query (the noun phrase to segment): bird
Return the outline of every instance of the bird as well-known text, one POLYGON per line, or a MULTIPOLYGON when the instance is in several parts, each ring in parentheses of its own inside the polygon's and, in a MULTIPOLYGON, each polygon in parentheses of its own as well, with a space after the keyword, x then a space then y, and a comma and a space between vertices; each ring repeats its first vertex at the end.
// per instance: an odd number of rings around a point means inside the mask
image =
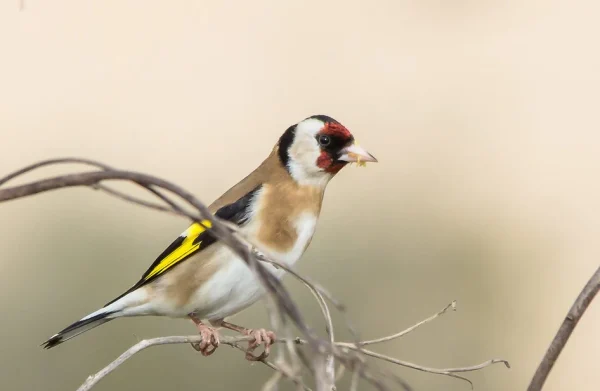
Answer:
MULTIPOLYGON (((257 168, 208 206, 210 213, 231 225, 261 253, 277 262, 292 266, 300 259, 312 240, 321 210, 325 190, 329 182, 342 168, 351 163, 377 162, 376 158, 357 143, 352 133, 338 121, 326 115, 312 115, 291 126, 281 135, 268 156, 257 168)), ((161 253, 133 286, 98 310, 82 318, 51 337, 41 345, 49 349, 116 318, 138 316, 163 316, 173 318, 189 318, 194 324, 203 341, 191 345, 205 356, 212 355, 219 345, 219 328, 226 328, 250 337, 246 358, 253 361, 264 359, 276 337, 271 330, 246 328, 224 320, 245 309, 263 297, 266 291, 250 267, 226 245, 216 239, 211 233, 209 219, 192 224, 161 253), (262 344, 265 350, 259 357, 251 353, 262 344)), ((283 277, 285 271, 265 262, 265 267, 278 278, 283 277)))

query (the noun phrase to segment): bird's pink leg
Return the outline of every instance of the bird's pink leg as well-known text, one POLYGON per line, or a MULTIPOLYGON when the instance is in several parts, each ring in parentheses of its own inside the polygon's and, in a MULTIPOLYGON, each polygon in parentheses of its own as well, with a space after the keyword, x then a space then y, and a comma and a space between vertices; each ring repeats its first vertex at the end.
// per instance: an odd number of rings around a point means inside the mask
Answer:
POLYGON ((250 329, 227 322, 222 321, 218 324, 223 327, 240 333, 247 336, 251 336, 254 340, 249 341, 249 345, 246 354, 246 359, 250 361, 260 361, 268 357, 270 353, 270 347, 276 341, 276 336, 274 332, 263 329, 250 329), (258 356, 253 355, 252 352, 264 342, 264 351, 258 356))
POLYGON ((202 336, 202 341, 199 343, 193 343, 191 344, 194 349, 200 352, 204 356, 208 356, 214 353, 217 348, 220 344, 218 331, 212 327, 206 325, 199 319, 192 314, 189 315, 189 316, 196 326, 200 335, 202 336))

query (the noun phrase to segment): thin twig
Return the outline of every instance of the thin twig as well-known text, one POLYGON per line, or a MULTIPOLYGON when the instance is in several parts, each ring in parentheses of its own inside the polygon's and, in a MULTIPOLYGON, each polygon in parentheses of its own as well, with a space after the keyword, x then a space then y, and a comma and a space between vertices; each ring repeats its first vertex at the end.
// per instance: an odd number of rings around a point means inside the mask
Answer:
POLYGON ((592 276, 582 290, 568 312, 552 342, 547 350, 528 387, 527 391, 537 391, 541 390, 550 372, 572 333, 581 318, 600 289, 600 266, 592 276))
MULTIPOLYGON (((321 293, 308 284, 305 283, 318 302, 327 324, 326 328, 330 339, 330 342, 333 346, 335 342, 335 336, 333 322, 331 316, 331 314, 326 302, 321 293)), ((328 382, 323 386, 327 391, 336 390, 335 381, 336 377, 335 372, 335 359, 333 354, 328 354, 325 360, 325 374, 328 382)))
POLYGON ((303 276, 297 272, 291 267, 287 265, 267 258, 261 254, 255 254, 258 260, 267 263, 271 264, 278 268, 282 269, 289 273, 302 282, 308 287, 318 292, 325 298, 331 302, 337 308, 344 308, 344 305, 337 300, 329 291, 319 284, 313 281, 307 277, 303 276))
MULTIPOLYGON (((332 298, 332 296, 323 288, 317 284, 310 281, 286 265, 266 258, 260 254, 255 254, 260 261, 266 262, 283 269, 294 276, 304 284, 314 296, 320 307, 322 314, 326 321, 326 329, 330 339, 331 344, 333 345, 335 341, 334 327, 329 308, 323 296, 322 292, 323 292, 332 298)), ((329 354, 326 359, 325 364, 325 368, 328 385, 324 386, 329 390, 335 390, 335 384, 336 380, 335 371, 335 360, 333 354, 329 354)))
POLYGON ((85 163, 102 169, 105 171, 65 175, 38 181, 16 187, 0 189, 0 202, 23 197, 51 190, 76 186, 87 186, 92 187, 100 185, 101 189, 114 196, 131 202, 163 211, 171 212, 169 209, 140 200, 103 186, 100 182, 106 180, 129 180, 145 188, 164 201, 178 214, 183 215, 201 224, 201 218, 207 219, 212 222, 211 232, 241 257, 257 275, 271 296, 275 298, 278 307, 278 311, 287 313, 292 319, 296 325, 309 339, 313 348, 320 350, 321 341, 317 339, 304 321, 299 311, 286 290, 281 284, 278 279, 266 270, 247 249, 242 242, 238 241, 229 227, 211 214, 209 210, 188 192, 172 183, 147 175, 133 172, 112 170, 110 167, 83 159, 69 159, 55 159, 34 164, 8 176, 1 180, 1 184, 37 168, 53 164, 68 163, 85 163), (163 188, 180 197, 197 209, 200 213, 201 217, 183 210, 154 187, 163 188))
MULTIPOLYGON (((387 390, 381 377, 386 375, 394 379, 406 390, 410 389, 406 383, 395 375, 369 368, 364 358, 366 355, 427 372, 452 376, 468 381, 454 373, 476 370, 500 361, 494 360, 471 367, 442 369, 428 368, 362 349, 363 345, 385 342, 403 336, 444 313, 453 303, 440 312, 397 334, 368 341, 360 341, 358 334, 346 316, 345 307, 329 294, 324 288, 302 276, 287 266, 268 259, 261 254, 257 256, 243 239, 236 228, 212 215, 208 209, 190 193, 178 186, 153 176, 132 172, 115 170, 104 164, 85 159, 68 158, 48 160, 31 165, 0 179, 0 186, 17 177, 38 168, 54 164, 75 163, 90 165, 103 171, 70 174, 37 181, 23 185, 0 189, 0 202, 11 200, 56 189, 79 186, 86 186, 98 189, 117 198, 153 209, 186 217, 200 224, 204 219, 212 223, 211 233, 234 251, 250 268, 257 276, 275 303, 278 315, 270 311, 272 325, 277 326, 280 320, 286 337, 275 342, 285 342, 290 352, 291 366, 283 360, 283 354, 277 364, 264 360, 264 364, 278 371, 267 387, 276 387, 282 376, 291 379, 299 388, 310 391, 303 381, 299 363, 300 358, 317 381, 317 389, 331 391, 335 386, 335 361, 340 362, 341 368, 338 374, 342 375, 344 368, 352 371, 353 377, 365 379, 380 390, 387 390), (327 324, 328 342, 322 341, 306 323, 288 292, 277 278, 266 269, 261 261, 270 263, 285 270, 304 283, 316 298, 327 324), (134 197, 108 187, 101 183, 108 180, 130 181, 140 186, 165 203, 168 207, 134 197), (326 297, 343 316, 347 327, 355 339, 354 343, 346 342, 335 342, 333 324, 326 297), (284 314, 288 316, 308 339, 304 340, 298 338, 292 339, 284 314), (160 190, 165 190, 185 201, 197 211, 187 212, 160 190), (316 355, 309 359, 302 350, 296 349, 295 344, 308 345, 316 355)), ((135 354, 151 346, 176 343, 201 342, 201 336, 184 337, 162 337, 139 342, 85 382, 79 390, 87 390, 135 354)), ((222 337, 221 343, 244 350, 238 342, 249 341, 250 337, 222 337)))
POLYGON ((125 201, 133 203, 149 208, 183 217, 187 217, 187 214, 176 211, 169 207, 164 206, 137 198, 121 192, 110 187, 101 184, 98 184, 91 186, 94 189, 102 191, 110 195, 125 201))
POLYGON ((456 309, 456 299, 444 308, 435 314, 396 334, 375 339, 361 342, 362 347, 363 346, 385 342, 398 338, 402 337, 413 331, 419 327, 425 324, 430 322, 447 312, 451 307, 454 312, 456 309))
MULTIPOLYGON (((107 166, 83 159, 55 159, 34 164, 18 171, 2 179, 0 183, 4 183, 18 176, 35 169, 52 164, 69 163, 85 163, 105 170, 100 172, 73 174, 38 181, 24 185, 0 190, 0 202, 61 188, 76 186, 98 186, 102 180, 129 180, 146 188, 169 205, 175 211, 201 224, 197 216, 184 211, 177 205, 153 187, 155 186, 163 188, 179 196, 197 209, 202 217, 212 222, 211 232, 237 253, 244 260, 257 275, 270 294, 275 298, 280 311, 286 312, 293 320, 297 327, 301 329, 313 344, 320 345, 321 341, 316 338, 301 317, 300 313, 287 292, 278 279, 264 269, 242 243, 236 240, 231 229, 210 213, 207 208, 186 191, 179 187, 163 180, 144 174, 112 170, 107 166)), ((109 194, 140 205, 149 206, 146 202, 110 189, 109 194)), ((155 209, 163 211, 169 210, 156 205, 151 205, 155 209)))
MULTIPOLYGON (((510 368, 510 364, 506 360, 496 359, 489 360, 483 363, 471 366, 463 367, 439 369, 423 366, 409 362, 368 350, 364 349, 361 351, 368 356, 383 360, 398 365, 417 370, 429 373, 448 376, 460 379, 466 381, 472 386, 473 386, 472 382, 468 379, 457 375, 455 373, 475 371, 497 363, 503 363, 508 368, 510 368)), ((344 346, 351 349, 356 349, 356 347, 350 347, 345 344, 344 346)))
MULTIPOLYGON (((122 354, 116 359, 97 373, 88 377, 84 383, 76 391, 88 391, 103 378, 112 372, 137 353, 150 347, 159 345, 170 344, 193 343, 198 343, 202 341, 202 337, 199 335, 194 336, 177 336, 161 337, 150 339, 140 341, 122 354)), ((220 337, 220 343, 223 344, 233 346, 238 342, 250 340, 250 337, 245 336, 243 337, 220 337)))
MULTIPOLYGON (((77 391, 85 391, 89 390, 104 377, 108 375, 133 356, 143 350, 152 346, 171 344, 198 343, 202 341, 201 335, 193 335, 191 336, 178 336, 160 337, 143 340, 134 345, 105 367, 95 374, 90 376, 77 391)), ((483 363, 466 367, 437 369, 423 366, 408 362, 367 350, 362 350, 362 352, 369 356, 402 366, 425 372, 449 376, 461 379, 472 383, 467 379, 454 374, 457 373, 475 371, 497 363, 503 363, 508 367, 510 367, 507 361, 497 359, 487 361, 483 363)), ((238 344, 252 338, 247 336, 233 337, 222 336, 220 339, 221 344, 228 345, 244 351, 247 350, 238 344)), ((296 344, 308 344, 308 342, 299 338, 292 339, 294 340, 279 339, 274 342, 279 343, 285 343, 292 342, 296 344)), ((284 371, 282 373, 296 383, 300 382, 298 377, 284 371)), ((339 342, 335 345, 348 349, 356 350, 356 347, 350 347, 348 343, 339 342)), ((276 370, 281 369, 273 363, 263 360, 263 363, 276 370)))
MULTIPOLYGON (((369 350, 363 349, 362 353, 372 357, 377 358, 392 363, 409 368, 429 373, 449 376, 458 378, 467 381, 472 385, 471 381, 456 375, 454 373, 475 371, 497 363, 504 363, 507 368, 510 368, 510 364, 506 360, 496 359, 489 360, 483 363, 471 366, 463 367, 439 369, 424 366, 401 360, 375 352, 369 350)), ((356 347, 349 347, 346 343, 343 346, 350 349, 356 349, 356 347)))
MULTIPOLYGON (((305 385, 301 378, 296 376, 282 365, 278 365, 265 359, 258 361, 262 363, 289 379, 295 384, 302 387, 306 391, 312 391, 312 389, 305 385)), ((236 348, 244 352, 247 350, 243 347, 238 344, 240 343, 236 343, 229 345, 236 348)), ((282 342, 280 339, 278 342, 282 342)))
MULTIPOLYGON (((147 190, 170 206, 171 208, 166 207, 139 199, 100 184, 91 185, 90 188, 102 190, 108 194, 129 202, 133 203, 153 209, 186 217, 190 216, 186 213, 181 211, 179 206, 157 190, 143 184, 134 182, 147 190)), ((106 171, 114 170, 114 168, 101 162, 83 158, 59 158, 46 160, 27 166, 8 175, 0 179, 0 186, 17 177, 46 166, 64 164, 79 164, 86 165, 106 171)))
POLYGON ((262 388, 262 391, 276 391, 278 388, 279 383, 283 377, 283 375, 280 370, 275 370, 275 371, 271 378, 265 382, 262 388))
POLYGON ((201 217, 191 215, 187 216, 199 223, 202 217, 212 223, 211 232, 220 240, 229 247, 248 264, 255 270, 261 282, 270 294, 274 296, 278 305, 294 322, 297 327, 310 339, 312 344, 321 345, 322 341, 316 336, 304 321, 302 315, 286 289, 276 277, 255 260, 245 244, 240 241, 232 234, 230 230, 211 214, 209 210, 188 191, 170 182, 148 175, 134 172, 113 170, 107 171, 82 173, 65 175, 37 181, 23 185, 8 188, 0 189, 0 202, 12 200, 62 188, 82 186, 92 186, 104 180, 129 180, 149 186, 156 186, 164 189, 182 198, 200 212, 201 217))
POLYGON ((359 373, 358 371, 354 371, 352 374, 351 379, 350 391, 357 391, 358 387, 358 383, 359 373))
POLYGON ((80 158, 58 158, 56 159, 52 159, 46 160, 32 164, 7 175, 0 179, 0 186, 4 185, 9 181, 17 177, 40 168, 52 165, 65 164, 80 164, 87 165, 104 170, 112 170, 113 168, 100 162, 88 159, 80 158))

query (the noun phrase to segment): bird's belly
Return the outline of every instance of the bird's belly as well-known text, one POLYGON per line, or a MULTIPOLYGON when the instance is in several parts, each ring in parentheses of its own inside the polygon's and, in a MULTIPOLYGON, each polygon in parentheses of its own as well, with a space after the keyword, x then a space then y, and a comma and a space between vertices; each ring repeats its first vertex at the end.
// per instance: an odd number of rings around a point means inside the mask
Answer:
MULTIPOLYGON (((266 292, 264 288, 258 279, 246 264, 240 259, 236 257, 219 271, 215 275, 206 285, 205 292, 200 293, 201 296, 207 295, 209 299, 204 301, 202 308, 194 309, 199 317, 212 320, 221 319, 234 314, 242 310, 251 305, 261 298, 266 292)), ((270 265, 265 265, 278 277, 282 276, 282 271, 274 268, 270 265)))
MULTIPOLYGON (((239 312, 259 300, 266 292, 259 280, 242 259, 226 246, 222 246, 214 256, 220 260, 219 270, 194 293, 185 307, 187 313, 194 312, 199 318, 213 320, 221 319, 239 312)), ((269 246, 259 242, 256 234, 257 230, 250 224, 244 228, 244 232, 259 249, 272 259, 291 266, 301 257, 312 237, 316 224, 316 217, 307 214, 298 221, 298 237, 293 246, 284 252, 269 250, 269 246)), ((285 270, 276 268, 272 265, 265 263, 261 263, 278 278, 283 276, 285 270)))

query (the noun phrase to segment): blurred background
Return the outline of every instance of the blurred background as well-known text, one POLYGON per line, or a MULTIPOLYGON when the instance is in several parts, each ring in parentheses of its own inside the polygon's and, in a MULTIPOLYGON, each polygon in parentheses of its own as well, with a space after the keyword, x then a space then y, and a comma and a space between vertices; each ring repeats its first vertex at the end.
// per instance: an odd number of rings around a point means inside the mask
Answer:
MULTIPOLYGON (((261 162, 286 127, 312 114, 328 114, 345 124, 380 162, 363 169, 346 168, 330 183, 316 236, 298 268, 327 287, 349 307, 349 315, 366 339, 394 333, 430 315, 456 298, 459 309, 399 340, 375 347, 377 351, 431 367, 465 366, 501 356, 512 363, 511 371, 499 365, 469 375, 478 390, 496 391, 524 389, 575 297, 597 267, 600 256, 599 103, 600 97, 599 6, 593 1, 372 1, 220 1, 26 1, 22 11, 17 0, 0 3, 0 177, 37 160, 75 155, 166 178, 192 191, 208 204, 261 162)), ((38 345, 63 327, 98 308, 134 283, 159 253, 188 225, 185 220, 137 207, 87 189, 70 189, 0 204, 0 311, 1 315, 0 378, 6 390, 75 390, 79 384, 141 338, 194 333, 189 321, 150 318, 117 320, 47 352, 38 345)), ((99 384, 95 390, 258 389, 271 374, 267 367, 247 363, 240 352, 224 347, 207 360, 188 346, 157 347, 135 357, 99 384)), ((545 390, 596 390, 600 381, 600 305, 596 301, 582 320, 550 376, 545 390)), ((417 372, 383 363, 418 390, 469 390, 468 384, 450 378, 417 372)), ((310 321, 323 332, 321 316, 312 298, 294 279, 285 279, 310 321)), ((266 309, 259 303, 236 318, 249 327, 267 326, 266 309)), ((78 168, 46 169, 14 183, 78 168)), ((340 338, 347 337, 337 316, 340 338)))

